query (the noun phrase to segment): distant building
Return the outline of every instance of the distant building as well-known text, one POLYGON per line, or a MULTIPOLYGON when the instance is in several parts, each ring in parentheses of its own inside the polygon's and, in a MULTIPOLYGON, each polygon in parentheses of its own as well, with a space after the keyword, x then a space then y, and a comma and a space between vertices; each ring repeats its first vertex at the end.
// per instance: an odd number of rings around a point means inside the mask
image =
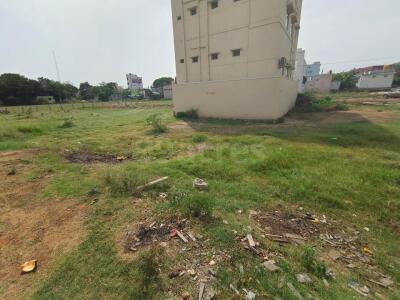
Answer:
POLYGON ((364 72, 366 73, 359 74, 359 79, 357 83, 357 87, 362 90, 382 90, 389 89, 392 87, 394 79, 395 73, 395 71, 390 69, 385 69, 387 70, 364 72))
POLYGON ((165 85, 163 88, 163 98, 166 99, 173 99, 172 85, 171 84, 169 85, 165 85))
POLYGON ((177 80, 173 85, 174 113, 184 112, 196 108, 200 117, 239 119, 277 119, 283 116, 294 106, 299 87, 294 78, 294 71, 300 25, 302 0, 200 0, 171 0, 174 32, 174 38, 177 80))
POLYGON ((309 80, 310 79, 313 77, 318 76, 321 72, 321 63, 319 62, 313 62, 315 63, 306 65, 306 76, 309 80))
POLYGON ((306 79, 306 65, 305 54, 305 50, 301 49, 298 49, 296 53, 296 60, 294 78, 298 83, 298 92, 303 94, 305 85, 306 79))
POLYGON ((333 81, 333 76, 331 71, 330 73, 326 74, 321 74, 313 77, 305 83, 305 91, 310 92, 325 93, 329 93, 332 91, 339 91, 341 83, 338 81, 333 81))
POLYGON ((131 90, 142 90, 143 88, 143 82, 142 77, 140 77, 135 74, 130 73, 126 75, 127 79, 128 88, 131 90))

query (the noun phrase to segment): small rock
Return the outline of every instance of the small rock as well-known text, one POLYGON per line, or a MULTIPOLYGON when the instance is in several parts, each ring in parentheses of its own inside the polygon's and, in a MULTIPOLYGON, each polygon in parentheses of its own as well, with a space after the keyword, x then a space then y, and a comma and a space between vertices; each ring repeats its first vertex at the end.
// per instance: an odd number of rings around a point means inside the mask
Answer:
POLYGON ((247 291, 246 296, 246 300, 254 300, 256 298, 256 294, 255 293, 251 291, 247 291))
POLYGON ((197 274, 195 270, 191 269, 186 272, 192 277, 195 277, 197 274))
POLYGON ((329 258, 330 258, 334 261, 335 261, 342 257, 342 254, 338 251, 334 249, 333 249, 329 251, 328 254, 329 258))
POLYGON ((191 299, 189 298, 191 297, 190 293, 186 292, 185 291, 182 295, 182 299, 185 300, 191 299))
POLYGON ((388 278, 382 278, 381 277, 380 282, 382 285, 383 286, 387 288, 393 285, 394 283, 393 281, 388 278))
POLYGON ((210 266, 212 266, 216 265, 216 262, 213 260, 212 259, 209 263, 210 266))
POLYGON ((276 262, 274 260, 270 260, 265 262, 264 261, 263 265, 267 270, 271 272, 275 272, 281 269, 277 266, 276 267, 276 262))
POLYGON ((166 242, 162 242, 161 241, 160 246, 164 248, 167 247, 167 243, 166 242))
POLYGON ((324 278, 323 277, 323 282, 326 287, 329 287, 330 285, 328 281, 324 278))
POLYGON ((297 299, 301 300, 305 299, 304 298, 300 293, 293 285, 292 283, 288 282, 287 285, 289 289, 297 299))
POLYGON ((368 227, 364 227, 364 229, 366 232, 370 232, 370 229, 368 227))
POLYGON ((304 274, 296 274, 296 278, 299 283, 311 283, 312 281, 312 279, 308 276, 310 275, 304 274))
POLYGON ((203 191, 209 190, 208 189, 208 183, 203 180, 199 178, 196 178, 193 182, 193 187, 198 190, 203 191))

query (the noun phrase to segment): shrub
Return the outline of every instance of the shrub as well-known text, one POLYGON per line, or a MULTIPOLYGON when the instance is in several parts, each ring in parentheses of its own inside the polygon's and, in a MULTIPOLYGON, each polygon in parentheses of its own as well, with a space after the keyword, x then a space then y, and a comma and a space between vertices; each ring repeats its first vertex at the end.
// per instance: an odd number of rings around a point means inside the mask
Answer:
POLYGON ((142 254, 138 258, 138 282, 139 286, 137 294, 137 298, 142 299, 151 299, 154 293, 161 288, 162 282, 160 276, 160 258, 163 257, 162 249, 151 248, 150 250, 142 254))
POLYGON ((315 250, 311 247, 307 246, 304 248, 304 252, 302 258, 301 257, 302 264, 308 272, 320 277, 326 277, 327 272, 327 268, 323 262, 316 261, 315 255, 316 256, 315 250))
POLYGON ((18 127, 17 130, 22 133, 27 134, 38 134, 42 132, 42 130, 36 127, 24 126, 20 127, 18 127))
POLYGON ((61 128, 70 128, 74 126, 75 126, 75 125, 71 119, 66 119, 68 120, 64 120, 64 122, 58 127, 61 128))
POLYGON ((143 184, 143 179, 136 173, 127 171, 107 170, 104 176, 104 182, 108 187, 110 191, 113 196, 133 196, 139 194, 138 187, 143 184))
POLYGON ((340 111, 346 111, 350 110, 350 108, 348 104, 344 103, 337 103, 335 106, 335 110, 340 111))
POLYGON ((214 206, 214 202, 210 198, 208 194, 198 193, 192 194, 188 194, 181 192, 170 193, 169 200, 170 204, 174 209, 178 209, 182 211, 186 216, 192 217, 206 219, 211 217, 213 212, 214 206))
POLYGON ((150 116, 149 116, 146 121, 148 122, 146 123, 152 127, 152 133, 157 134, 165 133, 167 130, 167 128, 163 122, 159 114, 154 114, 150 116))
POLYGON ((179 119, 197 119, 199 118, 198 114, 198 110, 193 108, 193 109, 188 110, 185 112, 178 112, 176 113, 176 117, 179 119))
POLYGON ((206 141, 207 141, 208 137, 205 135, 196 134, 196 136, 195 134, 192 138, 192 141, 195 143, 202 143, 206 141))

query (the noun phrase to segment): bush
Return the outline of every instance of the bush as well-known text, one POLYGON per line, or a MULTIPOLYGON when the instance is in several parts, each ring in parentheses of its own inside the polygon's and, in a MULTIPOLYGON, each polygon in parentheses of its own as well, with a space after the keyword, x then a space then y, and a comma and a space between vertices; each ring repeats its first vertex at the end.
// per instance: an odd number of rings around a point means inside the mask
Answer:
POLYGON ((313 112, 320 112, 329 111, 332 106, 333 102, 331 97, 325 97, 318 100, 319 99, 313 99, 310 104, 310 111, 313 112))
POLYGON ((163 122, 159 114, 154 114, 150 116, 146 119, 148 125, 152 126, 152 133, 157 134, 165 133, 167 130, 167 128, 163 122))
POLYGON ((136 299, 152 299, 155 293, 162 288, 162 283, 160 275, 160 261, 164 254, 162 249, 158 249, 153 247, 148 251, 140 255, 137 260, 138 268, 138 283, 139 285, 136 297, 136 299))
POLYGON ((337 110, 349 110, 348 104, 342 103, 335 103, 331 97, 327 96, 319 99, 312 93, 305 93, 303 94, 298 94, 294 111, 303 113, 310 112, 325 112, 337 110))
POLYGON ((337 103, 335 106, 335 110, 340 111, 346 111, 350 110, 350 108, 348 104, 344 103, 337 103))
POLYGON ((308 246, 307 245, 304 249, 304 253, 301 260, 303 265, 307 271, 317 276, 322 277, 326 277, 327 275, 327 269, 324 263, 322 262, 318 262, 315 257, 316 255, 315 251, 312 247, 308 246))
POLYGON ((75 126, 72 120, 70 119, 66 120, 64 120, 64 122, 58 127, 61 128, 70 128, 74 126, 75 126))
POLYGON ((214 202, 210 198, 208 194, 198 193, 193 194, 189 195, 185 193, 180 192, 176 192, 169 195, 170 204, 174 209, 178 209, 182 211, 186 216, 192 217, 206 219, 211 217, 213 212, 214 206, 214 202))
POLYGON ((138 187, 143 184, 143 180, 137 173, 127 171, 107 170, 104 176, 104 183, 109 187, 110 193, 114 196, 133 196, 139 194, 138 187))
POLYGON ((195 143, 202 143, 206 141, 207 141, 208 137, 206 135, 202 135, 198 134, 196 136, 195 134, 192 138, 192 141, 195 143))
POLYGON ((179 119, 197 119, 199 118, 198 114, 198 110, 193 108, 193 109, 188 110, 185 112, 178 112, 176 113, 176 117, 179 119))
POLYGON ((17 130, 22 133, 27 134, 39 134, 43 131, 40 129, 35 127, 23 126, 22 127, 18 127, 17 130))

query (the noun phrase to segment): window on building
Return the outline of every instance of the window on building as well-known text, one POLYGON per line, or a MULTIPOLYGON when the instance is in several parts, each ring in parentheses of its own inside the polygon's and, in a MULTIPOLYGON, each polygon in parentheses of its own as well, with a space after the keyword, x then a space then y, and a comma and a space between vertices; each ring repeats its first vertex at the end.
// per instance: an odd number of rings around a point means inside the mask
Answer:
POLYGON ((211 9, 215 9, 218 8, 219 4, 218 0, 214 0, 210 2, 211 9))
POLYGON ((232 51, 232 55, 233 57, 237 57, 241 55, 241 49, 235 49, 233 50, 232 51))
POLYGON ((197 56, 193 57, 192 58, 192 63, 198 63, 199 59, 199 57, 197 56))
POLYGON ((193 7, 189 9, 191 17, 192 16, 193 16, 197 14, 197 7, 193 7))
POLYGON ((219 56, 219 53, 212 53, 211 55, 211 59, 214 60, 218 60, 219 56))
POLYGON ((232 0, 235 2, 239 2, 241 0, 232 0))
POLYGON ((178 16, 177 19, 179 21, 183 18, 180 16, 178 16))
POLYGON ((186 61, 184 59, 180 59, 180 63, 184 63, 186 61))

